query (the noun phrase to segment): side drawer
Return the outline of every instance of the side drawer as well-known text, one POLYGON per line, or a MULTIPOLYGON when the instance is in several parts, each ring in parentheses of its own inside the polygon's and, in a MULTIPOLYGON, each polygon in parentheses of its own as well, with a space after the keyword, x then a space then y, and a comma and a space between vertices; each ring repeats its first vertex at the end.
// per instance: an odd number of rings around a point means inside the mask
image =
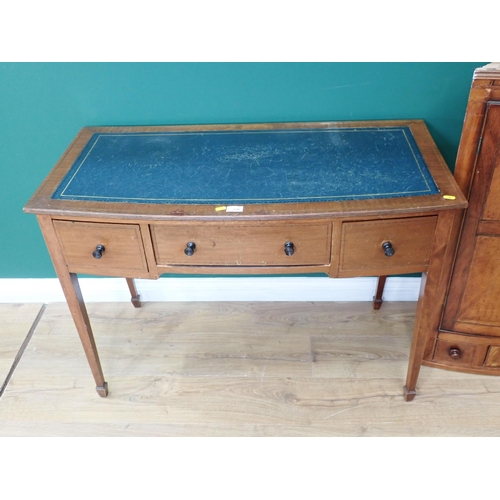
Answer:
POLYGON ((433 360, 435 362, 451 366, 462 367, 469 367, 473 365, 474 358, 476 351, 476 346, 474 343, 470 343, 444 340, 438 340, 435 350, 433 360))
POLYGON ((375 275, 394 274, 412 272, 421 272, 427 270, 437 219, 437 215, 411 218, 364 221, 358 222, 343 222, 342 229, 339 275, 375 275), (384 248, 385 243, 390 245, 392 255, 386 255, 384 248))
MULTIPOLYGON (((69 272, 128 277, 148 277, 148 269, 139 225, 129 224, 116 224, 54 220, 53 222, 64 256, 69 272), (96 258, 93 254, 99 244, 104 247, 100 258, 96 258)), ((99 252, 95 255, 99 257, 99 252)))
POLYGON ((492 368, 500 368, 500 346, 498 345, 491 345, 488 349, 487 354, 484 365, 487 367, 492 368))
POLYGON ((491 337, 471 335, 462 335, 457 333, 447 332, 440 332, 433 352, 430 360, 424 360, 424 364, 454 370, 472 373, 478 373, 496 375, 500 374, 500 339, 491 337))
POLYGON ((233 223, 220 224, 216 223, 167 225, 153 224, 151 228, 152 238, 157 265, 234 266, 282 266, 325 265, 330 263, 331 247, 331 225, 327 223, 295 224, 233 223), (188 243, 194 243, 194 250, 190 256, 185 253, 188 243), (287 254, 285 250, 285 243, 291 243, 287 254))

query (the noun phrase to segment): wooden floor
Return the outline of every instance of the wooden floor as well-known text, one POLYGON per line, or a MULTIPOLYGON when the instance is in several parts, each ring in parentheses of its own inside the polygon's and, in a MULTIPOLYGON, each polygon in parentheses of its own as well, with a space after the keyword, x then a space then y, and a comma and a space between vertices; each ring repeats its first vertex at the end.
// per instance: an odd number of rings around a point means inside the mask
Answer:
MULTIPOLYGON (((413 402, 405 403, 402 396, 416 302, 384 303, 380 311, 373 311, 370 303, 287 303, 243 302, 185 303, 145 303, 140 310, 127 303, 92 303, 88 308, 110 393, 106 399, 99 398, 66 304, 57 302, 48 305, 0 400, 0 436, 500 436, 500 377, 470 375, 423 367, 419 379, 417 396, 413 402)), ((0 385, 5 378, 42 304, 0 305, 0 385)))

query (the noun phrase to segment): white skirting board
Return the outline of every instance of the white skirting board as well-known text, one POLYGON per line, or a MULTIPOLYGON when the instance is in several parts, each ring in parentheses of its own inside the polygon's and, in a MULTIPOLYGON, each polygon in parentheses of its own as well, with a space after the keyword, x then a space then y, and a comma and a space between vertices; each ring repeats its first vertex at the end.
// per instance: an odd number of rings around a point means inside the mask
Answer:
MULTIPOLYGON (((142 302, 179 301, 346 301, 372 301, 376 291, 377 278, 356 278, 330 279, 326 277, 221 277, 207 277, 161 278, 157 280, 135 279, 142 302)), ((59 281, 55 279, 0 279, 0 303, 61 302, 65 300, 59 281)), ((118 302, 131 300, 125 278, 80 278, 80 283, 85 302, 118 302)), ((416 277, 388 277, 383 296, 384 301, 418 301, 421 278, 416 277)))

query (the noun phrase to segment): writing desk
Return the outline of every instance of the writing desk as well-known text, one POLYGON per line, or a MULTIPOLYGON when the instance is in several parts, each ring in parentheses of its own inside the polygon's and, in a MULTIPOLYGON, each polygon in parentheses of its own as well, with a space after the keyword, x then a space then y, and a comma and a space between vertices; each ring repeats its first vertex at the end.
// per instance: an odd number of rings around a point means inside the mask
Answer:
POLYGON ((24 211, 36 214, 100 394, 107 397, 108 392, 92 330, 78 282, 77 273, 126 277, 136 306, 140 306, 133 278, 157 278, 164 273, 229 274, 270 274, 325 273, 332 278, 423 272, 404 395, 406 400, 413 400, 419 371, 425 352, 432 348, 441 313, 462 213, 467 204, 422 120, 403 121, 303 123, 144 127, 84 127, 26 206, 24 211))

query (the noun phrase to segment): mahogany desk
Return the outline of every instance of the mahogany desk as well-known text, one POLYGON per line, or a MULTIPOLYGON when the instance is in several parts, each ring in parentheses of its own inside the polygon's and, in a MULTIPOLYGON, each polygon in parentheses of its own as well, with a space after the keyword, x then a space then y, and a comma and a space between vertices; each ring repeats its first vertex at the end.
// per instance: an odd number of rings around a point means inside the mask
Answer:
POLYGON ((24 211, 36 214, 94 377, 100 397, 109 394, 90 323, 76 273, 126 277, 136 306, 140 306, 133 278, 157 278, 164 273, 247 274, 325 273, 330 277, 375 276, 423 272, 404 395, 412 401, 424 353, 432 347, 438 327, 462 214, 467 204, 422 120, 406 121, 260 124, 150 127, 84 127, 26 206, 24 211))

